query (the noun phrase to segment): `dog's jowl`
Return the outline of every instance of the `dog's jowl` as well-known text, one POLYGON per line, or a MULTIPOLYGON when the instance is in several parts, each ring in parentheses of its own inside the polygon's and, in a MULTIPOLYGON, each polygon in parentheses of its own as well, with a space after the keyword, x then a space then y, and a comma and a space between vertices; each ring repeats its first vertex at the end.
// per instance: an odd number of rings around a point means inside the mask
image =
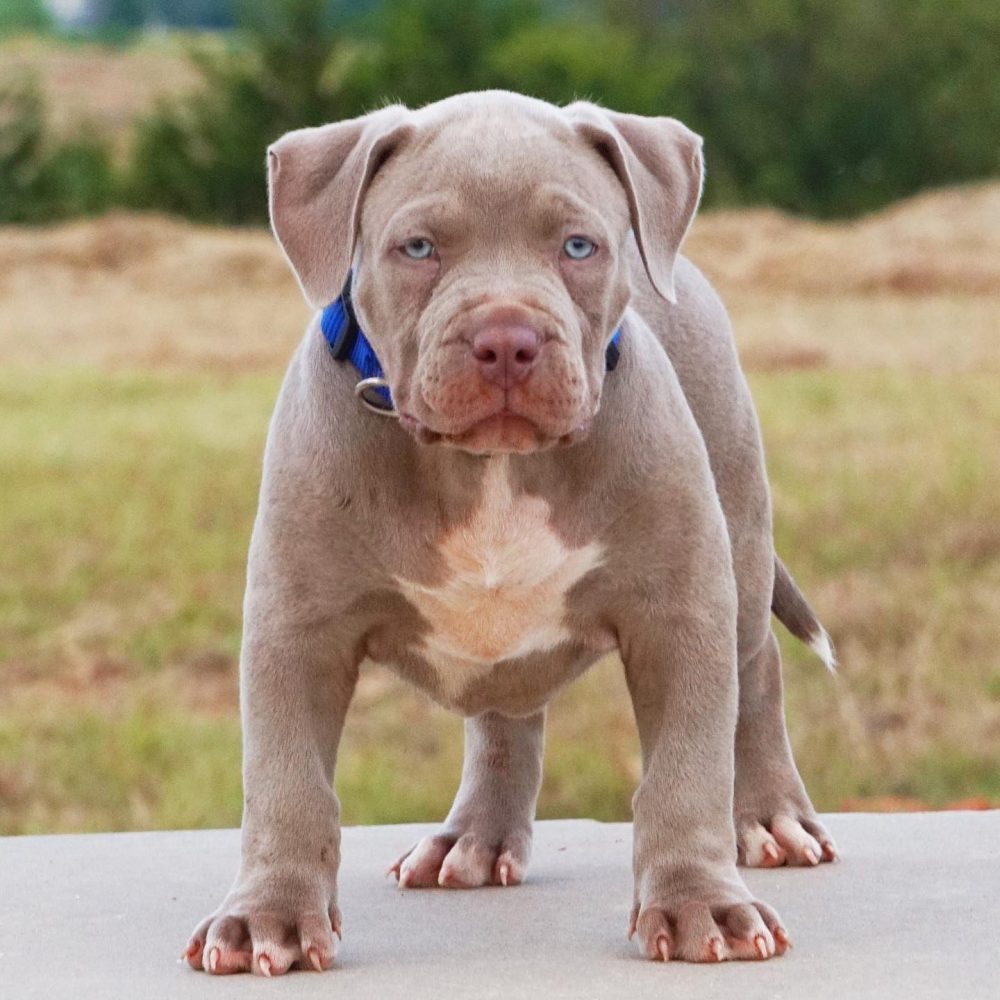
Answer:
POLYGON ((770 500, 757 422, 724 309, 706 280, 678 251, 700 200, 702 141, 676 120, 617 114, 584 102, 561 108, 501 91, 457 96, 415 111, 394 105, 355 120, 289 133, 268 150, 273 229, 316 315, 290 364, 271 425, 248 569, 241 667, 245 802, 240 869, 231 892, 193 934, 185 955, 195 969, 275 975, 295 966, 325 970, 334 962, 340 853, 339 803, 331 788, 339 739, 359 671, 365 662, 381 662, 466 719, 466 761, 454 804, 439 832, 416 845, 393 866, 401 887, 514 885, 526 878, 541 768, 545 706, 554 693, 611 650, 620 652, 639 730, 644 772, 634 800, 633 928, 642 954, 651 959, 766 959, 784 952, 789 939, 779 915, 749 893, 736 866, 814 865, 837 856, 796 772, 784 724, 780 662, 771 613, 833 664, 828 638, 773 548, 770 500))

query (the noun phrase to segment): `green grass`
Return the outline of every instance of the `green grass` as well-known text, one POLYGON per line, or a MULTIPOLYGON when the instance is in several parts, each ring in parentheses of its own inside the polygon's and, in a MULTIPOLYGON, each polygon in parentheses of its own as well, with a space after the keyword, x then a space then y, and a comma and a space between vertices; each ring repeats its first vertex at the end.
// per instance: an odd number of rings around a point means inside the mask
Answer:
MULTIPOLYGON (((235 690, 245 555, 255 509, 262 445, 279 378, 271 375, 144 375, 8 369, 0 374, 0 812, 0 833, 235 825, 240 816, 239 735, 235 690)), ((1000 596, 1000 393, 995 375, 829 370, 755 375, 752 384, 763 422, 775 495, 777 545, 838 642, 843 671, 832 680, 804 649, 783 636, 790 726, 801 768, 820 808, 835 808, 856 797, 908 796, 937 806, 973 795, 1000 802, 1000 666, 996 657, 1000 596)), ((449 806, 461 765, 461 723, 379 670, 363 680, 345 735, 338 781, 347 823, 439 819, 449 806)), ((552 705, 542 814, 626 818, 638 770, 637 744, 620 669, 609 659, 552 705)))
POLYGON ((145 667, 157 667, 204 648, 237 653, 246 548, 255 507, 262 446, 277 383, 275 378, 111 376, 65 371, 43 376, 8 370, 0 376, 0 411, 4 414, 0 456, 7 480, 0 502, 0 605, 3 609, 0 662, 29 662, 47 667, 71 650, 126 658, 145 667))
POLYGON ((22 833, 234 826, 239 824, 242 806, 240 782, 239 725, 235 717, 214 718, 193 714, 138 694, 122 706, 52 703, 37 699, 18 699, 18 715, 5 713, 0 726, 0 830, 22 833))

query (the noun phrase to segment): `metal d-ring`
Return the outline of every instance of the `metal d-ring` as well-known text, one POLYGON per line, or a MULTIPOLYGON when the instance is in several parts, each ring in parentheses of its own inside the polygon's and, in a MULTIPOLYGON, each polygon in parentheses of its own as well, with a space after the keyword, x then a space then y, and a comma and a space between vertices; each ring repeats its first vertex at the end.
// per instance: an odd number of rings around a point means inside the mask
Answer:
POLYGON ((357 397, 366 408, 383 417, 398 418, 399 414, 390 404, 386 405, 385 398, 376 390, 383 389, 389 389, 389 384, 386 379, 377 377, 362 379, 356 384, 354 392, 357 397))

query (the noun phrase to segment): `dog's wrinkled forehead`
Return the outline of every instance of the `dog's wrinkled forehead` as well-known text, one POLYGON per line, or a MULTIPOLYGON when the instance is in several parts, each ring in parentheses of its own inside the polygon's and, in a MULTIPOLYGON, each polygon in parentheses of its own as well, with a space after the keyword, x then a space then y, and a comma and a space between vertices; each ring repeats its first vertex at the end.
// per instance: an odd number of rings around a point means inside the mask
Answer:
POLYGON ((429 200, 437 215, 460 214, 464 227, 480 227, 487 233, 557 225, 568 214, 598 217, 605 221, 605 238, 628 227, 629 210, 625 192, 608 162, 580 134, 558 108, 511 94, 474 102, 464 95, 413 113, 411 130, 376 173, 361 205, 361 230, 376 235, 400 210, 416 204, 418 210, 429 200))

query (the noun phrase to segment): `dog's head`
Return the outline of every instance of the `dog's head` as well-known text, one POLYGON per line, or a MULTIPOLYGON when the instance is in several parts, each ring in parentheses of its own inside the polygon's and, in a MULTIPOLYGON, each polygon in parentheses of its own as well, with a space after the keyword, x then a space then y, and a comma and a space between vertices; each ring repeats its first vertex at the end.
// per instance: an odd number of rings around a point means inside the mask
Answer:
POLYGON ((269 149, 270 206, 273 228, 310 303, 321 308, 337 297, 353 265, 354 300, 363 328, 382 362, 403 426, 424 443, 442 442, 474 452, 531 451, 584 436, 600 404, 607 345, 631 297, 626 243, 633 232, 650 280, 662 297, 673 301, 673 262, 699 202, 702 175, 700 139, 676 120, 611 113, 585 101, 562 108, 504 91, 461 95, 414 111, 394 105, 354 120, 289 133, 269 149))

